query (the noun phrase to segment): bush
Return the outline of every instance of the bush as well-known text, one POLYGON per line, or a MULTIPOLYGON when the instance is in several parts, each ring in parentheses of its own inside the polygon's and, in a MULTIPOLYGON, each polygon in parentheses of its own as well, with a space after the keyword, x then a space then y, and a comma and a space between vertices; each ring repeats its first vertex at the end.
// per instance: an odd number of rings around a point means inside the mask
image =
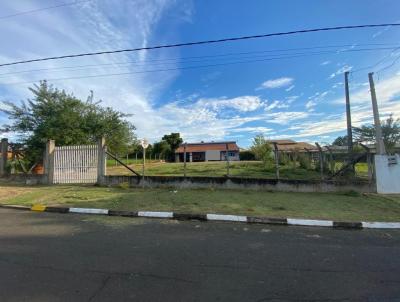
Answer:
POLYGON ((247 151, 240 151, 239 156, 240 160, 243 161, 249 161, 257 159, 255 158, 255 154, 251 151, 249 150, 245 150, 247 151))
POLYGON ((309 158, 306 154, 299 154, 298 156, 298 160, 300 168, 307 169, 305 170, 310 170, 311 168, 311 162, 309 158))

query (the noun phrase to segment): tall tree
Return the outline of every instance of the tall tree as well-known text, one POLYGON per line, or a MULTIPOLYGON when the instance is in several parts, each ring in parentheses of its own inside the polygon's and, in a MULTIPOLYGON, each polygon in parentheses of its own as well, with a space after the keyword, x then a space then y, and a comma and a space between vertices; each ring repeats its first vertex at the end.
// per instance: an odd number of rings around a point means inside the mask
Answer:
POLYGON ((101 137, 105 137, 110 150, 117 153, 127 152, 129 147, 133 145, 135 138, 134 132, 135 128, 126 118, 128 115, 115 110, 109 107, 104 107, 100 106, 100 102, 94 102, 91 95, 87 101, 82 101, 70 94, 48 85, 46 81, 44 81, 30 89, 34 97, 18 105, 11 102, 4 102, 4 105, 0 110, 7 114, 12 123, 3 127, 2 131, 11 131, 19 134, 19 140, 27 146, 27 158, 35 162, 42 156, 46 140, 55 139, 57 145, 93 144, 101 137))
POLYGON ((340 136, 335 139, 332 144, 332 145, 339 146, 347 146, 347 135, 343 135, 345 136, 340 136))
MULTIPOLYGON (((395 145, 400 142, 400 119, 395 120, 391 114, 386 120, 381 121, 382 134, 385 146, 388 152, 392 152, 395 145)), ((375 133, 375 129, 374 125, 363 125, 360 127, 353 127, 354 135, 357 141, 367 143, 373 144, 376 142, 375 133)))
POLYGON ((267 166, 267 164, 271 161, 272 157, 272 148, 263 135, 259 134, 259 135, 254 136, 252 145, 250 149, 253 154, 254 154, 256 159, 259 160, 263 161, 264 165, 267 166))
POLYGON ((180 137, 180 133, 170 133, 172 134, 167 134, 163 136, 161 142, 166 142, 169 146, 169 150, 165 149, 165 157, 171 161, 175 160, 174 159, 174 155, 175 151, 183 141, 184 140, 180 137))
POLYGON ((166 141, 170 146, 172 151, 174 152, 179 146, 183 141, 184 140, 180 137, 180 133, 172 133, 168 135, 167 134, 162 137, 162 141, 166 141))

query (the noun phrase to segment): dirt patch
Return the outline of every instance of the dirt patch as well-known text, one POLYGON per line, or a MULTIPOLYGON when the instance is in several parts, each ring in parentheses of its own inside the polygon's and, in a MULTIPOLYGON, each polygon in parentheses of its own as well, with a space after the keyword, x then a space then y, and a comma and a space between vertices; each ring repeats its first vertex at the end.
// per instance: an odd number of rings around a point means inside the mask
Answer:
POLYGON ((22 195, 31 192, 32 190, 31 188, 15 187, 0 186, 0 201, 11 199, 20 195, 22 195))

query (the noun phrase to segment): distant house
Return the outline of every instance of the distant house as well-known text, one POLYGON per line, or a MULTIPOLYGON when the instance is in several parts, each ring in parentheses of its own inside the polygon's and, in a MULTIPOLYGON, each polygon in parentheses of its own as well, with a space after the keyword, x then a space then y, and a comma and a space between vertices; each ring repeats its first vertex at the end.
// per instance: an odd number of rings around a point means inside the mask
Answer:
POLYGON ((175 152, 175 162, 184 162, 184 154, 186 150, 186 161, 189 162, 219 161, 226 161, 226 153, 228 153, 229 159, 231 161, 239 161, 239 148, 235 141, 228 141, 224 142, 207 142, 193 143, 181 144, 175 152))
POLYGON ((303 152, 318 152, 318 148, 314 145, 304 142, 297 142, 293 140, 288 139, 286 140, 268 140, 267 142, 271 144, 272 146, 275 142, 276 143, 278 151, 285 152, 285 153, 298 152, 302 153, 303 152))

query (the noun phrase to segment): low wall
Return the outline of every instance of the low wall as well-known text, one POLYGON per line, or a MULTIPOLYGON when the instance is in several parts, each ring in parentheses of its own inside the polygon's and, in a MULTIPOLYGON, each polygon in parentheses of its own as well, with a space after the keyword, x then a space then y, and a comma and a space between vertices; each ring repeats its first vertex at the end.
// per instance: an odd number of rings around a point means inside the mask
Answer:
POLYGON ((99 183, 102 185, 113 186, 124 183, 128 183, 132 187, 142 187, 142 186, 155 188, 160 187, 185 188, 212 188, 235 189, 246 189, 272 191, 295 192, 342 192, 355 191, 361 193, 372 193, 376 192, 376 186, 365 181, 340 181, 296 180, 282 180, 268 179, 246 178, 232 177, 228 178, 224 177, 191 177, 169 176, 153 176, 145 177, 144 184, 142 179, 135 176, 103 176, 99 183))
POLYGON ((7 181, 22 183, 29 185, 46 184, 47 184, 47 175, 33 174, 26 175, 22 174, 9 174, 1 178, 7 181))
POLYGON ((375 155, 375 170, 377 182, 377 192, 383 194, 400 194, 400 155, 397 154, 393 156, 383 155, 375 155), (392 162, 389 161, 390 157, 392 160, 392 162))

